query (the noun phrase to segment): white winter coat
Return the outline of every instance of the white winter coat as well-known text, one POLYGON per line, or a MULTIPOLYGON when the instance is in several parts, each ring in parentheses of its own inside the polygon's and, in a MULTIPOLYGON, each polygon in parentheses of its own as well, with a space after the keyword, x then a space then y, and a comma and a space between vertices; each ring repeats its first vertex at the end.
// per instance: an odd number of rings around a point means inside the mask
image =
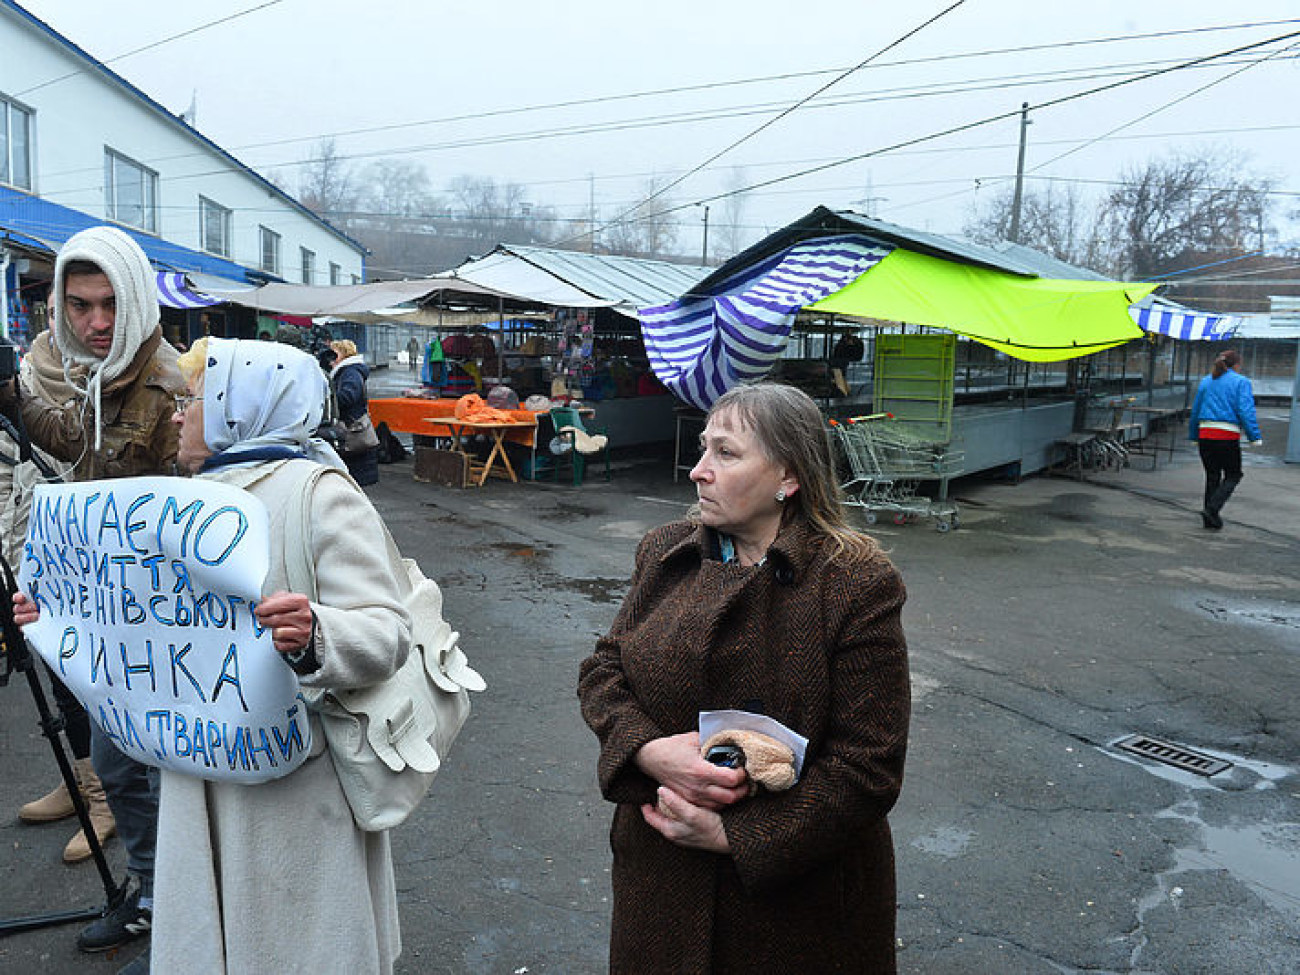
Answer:
MULTIPOLYGON (((313 716, 313 753, 297 771, 269 783, 253 786, 214 783, 177 773, 163 771, 156 865, 152 971, 201 975, 232 973, 389 973, 401 949, 396 894, 388 834, 364 832, 355 827, 317 721, 313 716)), ((404 660, 410 644, 410 622, 383 546, 375 544, 382 520, 363 494, 343 477, 320 478, 311 497, 313 550, 319 587, 317 652, 322 669, 300 680, 306 686, 359 686, 390 676, 404 660)), ((264 593, 287 589, 283 542, 286 511, 296 511, 292 489, 301 479, 283 467, 307 461, 282 461, 221 469, 201 476, 247 488, 268 506, 271 530, 271 566, 264 593)))

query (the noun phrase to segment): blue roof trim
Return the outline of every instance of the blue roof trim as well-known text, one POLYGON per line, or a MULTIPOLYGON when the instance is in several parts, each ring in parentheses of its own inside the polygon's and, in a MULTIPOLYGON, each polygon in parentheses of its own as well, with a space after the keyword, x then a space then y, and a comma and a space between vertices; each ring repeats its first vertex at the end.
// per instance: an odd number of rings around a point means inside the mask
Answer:
POLYGON ((85 61, 107 79, 125 90, 172 124, 199 141, 256 180, 267 190, 359 252, 363 261, 367 250, 365 246, 334 226, 197 130, 64 36, 12 0, 0 0, 0 7, 10 10, 79 58, 85 61))
MULTIPOLYGON (((9 241, 35 251, 54 253, 74 234, 91 226, 104 225, 106 221, 82 212, 0 185, 0 242, 9 241)), ((262 282, 267 278, 263 272, 247 268, 221 257, 193 250, 125 226, 117 225, 137 241, 158 270, 184 272, 198 272, 240 281, 262 282)))

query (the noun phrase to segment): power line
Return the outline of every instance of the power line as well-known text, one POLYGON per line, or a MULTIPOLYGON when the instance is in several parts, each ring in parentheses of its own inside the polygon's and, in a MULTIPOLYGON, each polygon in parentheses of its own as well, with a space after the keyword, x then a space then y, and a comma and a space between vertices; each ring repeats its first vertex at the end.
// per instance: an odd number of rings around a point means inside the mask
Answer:
MULTIPOLYGON (((720 194, 716 196, 708 198, 710 200, 723 198, 745 192, 752 192, 773 184, 796 178, 841 165, 874 155, 889 151, 898 147, 890 147, 847 159, 839 159, 833 160, 824 165, 817 166, 799 173, 789 174, 774 180, 770 180, 747 187, 740 188, 727 193, 720 194)), ((1180 70, 1193 67, 1198 67, 1212 60, 1218 60, 1222 61, 1234 53, 1238 53, 1245 50, 1256 48, 1265 44, 1272 43, 1279 39, 1275 38, 1254 44, 1248 45, 1215 55, 1186 62, 1181 62, 1176 65, 1164 70, 1180 70)), ((1041 109, 1074 98, 1079 98, 1091 94, 1106 90, 1111 87, 1116 87, 1120 84, 1125 84, 1155 76, 1165 71, 1154 71, 1145 74, 1125 79, 1113 85, 1105 86, 1088 91, 1074 94, 1064 99, 1059 99, 1041 104, 1037 109, 1041 109)), ((1007 116, 994 116, 994 117, 966 126, 940 133, 938 133, 926 138, 938 138, 944 135, 951 134, 955 131, 960 131, 961 128, 970 128, 1006 117, 1007 116)), ((232 16, 238 16, 270 6, 274 3, 282 2, 282 0, 272 0, 272 3, 266 3, 259 6, 232 16)), ((532 138, 540 137, 546 133, 532 133, 513 137, 513 139, 532 138)), ((194 178, 198 176, 208 175, 208 173, 197 173, 179 177, 168 177, 168 181, 175 179, 194 178)), ((698 166, 684 175, 683 179, 695 172, 700 171, 703 167, 708 165, 707 161, 703 166, 698 166)), ((912 145, 926 140, 913 140, 909 143, 899 144, 902 146, 912 145)), ((1081 44, 1090 42, 1070 42, 1070 45, 1061 45, 1066 46, 1081 44)), ((1282 35, 1282 39, 1297 36, 1294 34, 1282 35)), ((1227 28, 1205 28, 1199 30, 1218 30, 1227 28)), ((968 150, 959 148, 945 151, 970 151, 968 150)), ((191 33, 204 28, 197 28, 184 33, 191 33)), ((803 101, 806 102, 815 97, 817 93, 803 101)), ((1161 32, 1164 33, 1190 33, 1191 31, 1186 32, 1161 32)), ((147 47, 155 46, 165 42, 161 41, 147 47)), ((1282 52, 1274 52, 1274 55, 1281 56, 1282 52)), ((1298 21, 1282 21, 1282 23, 1292 23, 1298 21)), ((686 208, 682 206, 673 208, 675 210, 686 208)), ((932 152, 937 150, 917 150, 920 151, 932 152)), ((1058 46, 1056 45, 1043 45, 1043 47, 1058 46)), ((220 23, 223 21, 214 21, 213 24, 220 23)), ((824 92, 827 85, 820 90, 824 92)), ((1285 126, 1275 127, 1278 128, 1288 128, 1285 126)), ((879 64, 874 67, 884 67, 879 64)), ((1127 38, 1117 38, 1115 39, 1122 40, 1127 38)), ((222 20, 228 20, 233 18, 225 18, 222 20)), ((977 56, 975 55, 962 55, 965 56, 977 56)), ((715 115, 707 117, 719 117, 715 115)), ((1003 49, 1006 50, 1017 50, 1015 49, 1003 49)), ((948 57, 958 57, 956 56, 945 56, 948 57)), ((142 48, 138 50, 143 50, 146 48, 142 48)), ((979 52, 982 54, 988 52, 979 52)), ((175 35, 179 37, 183 35, 175 35)))
MULTIPOLYGON (((1278 50, 1269 52, 1250 61, 1241 67, 1191 91, 1175 97, 1151 110, 1100 135, 1089 139, 1033 167, 1031 172, 1039 170, 1111 137, 1123 130, 1146 120, 1166 110, 1240 74, 1255 66, 1294 49, 1298 45, 1292 44, 1278 50)), ((904 206, 919 206, 941 201, 963 194, 959 192, 908 204, 904 206)), ((1004 177, 998 182, 1006 182, 1008 178, 1004 177)))
MULTIPOLYGON (((403 122, 233 146, 231 151, 241 151, 385 132, 425 126, 470 121, 480 121, 490 118, 604 104, 614 102, 681 94, 822 76, 829 74, 842 74, 844 68, 784 73, 723 81, 662 88, 492 110, 403 122)), ((1041 51, 1262 27, 1283 24, 1300 23, 1300 17, 1282 20, 1253 22, 1126 35, 1113 35, 1097 38, 1000 48, 899 60, 867 65, 867 69, 882 69, 1041 51)))
POLYGON ((1131 120, 1050 159, 1033 167, 1033 171, 1042 169, 1110 137, 1127 128, 1145 121, 1175 105, 1179 104, 1239 75, 1279 55, 1295 49, 1299 45, 1293 44, 1276 51, 1269 52, 1249 63, 1184 94, 1174 98, 1140 116, 1131 120))
MULTIPOLYGON (((1253 133, 1286 132, 1300 129, 1300 124, 1257 126, 1155 132, 1112 137, 1115 141, 1138 140, 1166 140, 1194 136, 1239 135, 1253 133)), ((998 152, 1015 146, 1014 142, 970 146, 917 148, 909 151, 899 151, 898 156, 966 153, 971 152, 998 152)), ((775 160, 758 163, 746 163, 744 168, 777 168, 823 162, 837 158, 824 156, 795 160, 775 160)), ((580 183, 586 184, 592 177, 584 176, 524 181, 512 184, 525 188, 531 188, 580 183)), ((880 184, 878 188, 960 182, 968 182, 971 177, 949 177, 927 181, 896 181, 880 184)), ((1118 185, 1119 181, 1113 180, 1047 176, 1026 174, 1026 178, 1048 181, 1076 182, 1118 185)), ((611 182, 646 178, 657 174, 653 172, 644 171, 632 173, 617 173, 593 177, 598 182, 611 182)), ((1059 139, 1037 141, 1038 146, 1074 145, 1086 140, 1059 139)), ((1003 180, 1011 177, 999 174, 979 177, 975 180, 1003 180)), ((1300 195, 1291 191, 1269 190, 1272 195, 1300 195)), ((861 190, 859 186, 829 189, 861 190)))
MULTIPOLYGON (((700 123, 766 113, 781 103, 767 102, 750 105, 698 110, 614 121, 576 124, 571 126, 465 138, 456 140, 338 155, 337 160, 350 162, 440 151, 450 151, 548 139, 573 137, 658 127, 665 125, 700 123)), ((833 109, 857 104, 1015 88, 1028 84, 1061 83, 1109 77, 1119 74, 1127 78, 1139 78, 1147 73, 1125 74, 1129 69, 1144 68, 1152 64, 1182 65, 1186 62, 1162 61, 1133 63, 1103 71, 1095 68, 1031 73, 952 83, 945 87, 935 84, 883 90, 866 94, 846 95, 837 99, 825 99, 805 107, 811 109, 833 109)), ((261 168, 309 166, 319 161, 313 158, 262 164, 261 168)), ((85 173, 98 173, 98 167, 80 167, 46 174, 46 179, 85 173)), ((149 158, 148 162, 155 166, 195 156, 199 153, 185 153, 172 156, 149 158)), ((220 173, 226 170, 203 170, 181 176, 166 176, 167 181, 197 178, 220 173)))
MULTIPOLYGON (((757 183, 750 186, 731 190, 663 211, 668 212, 721 199, 832 169, 851 163, 1005 120, 1020 114, 1020 109, 1014 109, 894 144, 757 183)), ((1270 44, 1300 37, 1300 30, 1221 52, 1192 59, 1175 66, 1157 69, 1148 73, 1046 101, 1030 107, 1030 111, 1040 111, 1180 70, 1217 60, 1270 44)))
MULTIPOLYGON (((100 62, 105 66, 186 37, 199 33, 212 27, 224 24, 283 2, 283 0, 269 0, 260 4, 166 37, 100 62)), ((86 69, 77 69, 19 92, 16 97, 22 97, 33 92, 84 73, 86 69)))
POLYGON ((755 137, 813 100, 841 81, 870 64, 880 56, 915 36, 964 4, 966 0, 956 0, 952 4, 875 52, 853 67, 842 72, 810 94, 790 105, 776 115, 716 152, 704 161, 663 186, 658 188, 640 203, 620 215, 600 228, 593 228, 592 235, 619 223, 626 217, 666 194, 672 189, 745 142, 755 137))

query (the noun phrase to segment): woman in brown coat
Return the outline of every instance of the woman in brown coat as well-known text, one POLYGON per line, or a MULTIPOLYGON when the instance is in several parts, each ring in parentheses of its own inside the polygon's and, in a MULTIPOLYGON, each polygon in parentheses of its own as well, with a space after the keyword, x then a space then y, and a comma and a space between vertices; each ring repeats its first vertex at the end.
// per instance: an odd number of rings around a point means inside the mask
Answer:
POLYGON ((892 841, 886 817, 901 787, 909 712, 909 680, 900 613, 906 595, 899 575, 874 542, 848 529, 841 512, 830 449, 820 413, 809 397, 791 387, 761 384, 736 388, 715 403, 701 439, 702 458, 690 474, 700 496, 697 517, 652 530, 639 546, 631 589, 609 633, 581 667, 579 693, 584 717, 600 739, 599 780, 604 796, 614 804, 611 970, 616 973, 839 972, 894 973, 895 884, 892 841), (736 709, 764 714, 809 740, 800 778, 788 791, 771 792, 752 786, 743 768, 721 768, 702 758, 697 727, 701 710, 736 709))

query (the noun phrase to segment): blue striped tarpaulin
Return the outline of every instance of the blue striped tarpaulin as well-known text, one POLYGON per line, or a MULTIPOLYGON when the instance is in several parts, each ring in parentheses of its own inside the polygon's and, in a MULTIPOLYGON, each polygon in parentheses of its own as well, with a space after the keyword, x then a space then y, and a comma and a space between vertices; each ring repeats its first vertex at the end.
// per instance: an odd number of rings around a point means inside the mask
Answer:
POLYGON ((204 308, 220 303, 221 299, 213 298, 191 290, 183 273, 159 272, 156 276, 160 303, 168 307, 182 309, 204 308))
POLYGON ((657 377, 680 398, 704 410, 731 387, 766 375, 783 352, 797 311, 843 288, 887 256, 893 248, 858 236, 838 236, 800 242, 718 284, 708 295, 689 295, 664 305, 639 309, 643 336, 650 363, 657 377))
POLYGON ((1130 306, 1130 314, 1137 325, 1146 331, 1167 335, 1178 339, 1192 341, 1222 341, 1230 337, 1240 325, 1242 320, 1239 316, 1229 316, 1198 312, 1170 301, 1157 298, 1149 298, 1130 306))

